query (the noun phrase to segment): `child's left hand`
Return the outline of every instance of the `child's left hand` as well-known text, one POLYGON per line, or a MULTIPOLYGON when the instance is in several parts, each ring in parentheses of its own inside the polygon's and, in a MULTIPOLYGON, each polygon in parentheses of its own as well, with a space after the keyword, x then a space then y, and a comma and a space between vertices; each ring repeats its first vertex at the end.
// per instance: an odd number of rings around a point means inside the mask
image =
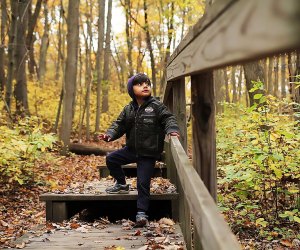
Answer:
POLYGON ((180 136, 179 133, 175 132, 172 132, 168 134, 168 138, 170 141, 171 137, 171 136, 175 136, 179 139, 180 136))

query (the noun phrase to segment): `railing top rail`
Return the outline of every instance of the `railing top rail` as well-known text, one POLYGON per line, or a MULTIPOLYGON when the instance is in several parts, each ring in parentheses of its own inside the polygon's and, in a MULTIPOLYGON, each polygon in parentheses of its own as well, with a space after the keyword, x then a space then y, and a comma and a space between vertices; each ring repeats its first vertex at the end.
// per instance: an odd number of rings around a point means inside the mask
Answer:
POLYGON ((167 66, 167 81, 171 81, 184 76, 196 74, 196 73, 228 65, 235 64, 264 57, 270 55, 295 49, 300 48, 300 0, 288 0, 284 1, 272 0, 231 1, 227 0, 225 1, 216 1, 216 7, 213 5, 206 15, 192 28, 185 38, 172 55, 167 66), (222 2, 224 5, 217 7, 222 2), (208 14, 210 10, 214 14, 208 14))
POLYGON ((171 145, 171 150, 177 170, 180 181, 192 215, 194 222, 194 226, 196 227, 200 237, 203 249, 209 249, 230 250, 241 249, 238 242, 223 218, 218 210, 216 205, 198 174, 193 167, 177 137, 172 137, 170 141, 171 145))

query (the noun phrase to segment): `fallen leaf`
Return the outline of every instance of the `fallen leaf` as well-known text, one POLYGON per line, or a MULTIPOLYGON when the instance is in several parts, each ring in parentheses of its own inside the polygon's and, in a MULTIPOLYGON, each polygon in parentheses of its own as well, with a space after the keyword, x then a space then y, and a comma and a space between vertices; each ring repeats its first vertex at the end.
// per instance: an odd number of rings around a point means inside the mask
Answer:
POLYGON ((0 220, 1 225, 4 227, 8 227, 9 225, 9 224, 2 220, 0 220))
POLYGON ((140 236, 141 235, 141 231, 140 230, 136 230, 134 234, 132 235, 136 236, 140 236))
POLYGON ((15 247, 18 249, 22 249, 26 246, 25 242, 20 243, 22 244, 17 244, 15 247))
POLYGON ((292 242, 288 240, 281 240, 280 243, 285 246, 290 247, 292 247, 292 242))

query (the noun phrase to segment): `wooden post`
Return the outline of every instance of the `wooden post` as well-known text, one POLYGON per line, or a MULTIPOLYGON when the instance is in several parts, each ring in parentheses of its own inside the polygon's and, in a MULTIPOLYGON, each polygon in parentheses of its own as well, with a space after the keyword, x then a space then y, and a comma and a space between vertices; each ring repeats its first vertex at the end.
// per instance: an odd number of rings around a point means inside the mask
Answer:
POLYGON ((66 202, 62 202, 56 201, 58 202, 54 201, 56 202, 52 202, 52 221, 55 222, 62 222, 67 219, 68 219, 67 205, 66 202))
POLYGON ((213 76, 212 71, 191 76, 192 105, 192 118, 193 140, 193 165, 203 181, 214 200, 216 201, 217 190, 216 165, 216 153, 215 130, 215 106, 214 99, 213 76))
POLYGON ((183 77, 178 80, 173 82, 172 84, 173 94, 173 112, 177 119, 178 124, 180 129, 180 141, 182 145, 186 152, 187 152, 187 134, 186 113, 186 105, 185 84, 185 78, 183 77))

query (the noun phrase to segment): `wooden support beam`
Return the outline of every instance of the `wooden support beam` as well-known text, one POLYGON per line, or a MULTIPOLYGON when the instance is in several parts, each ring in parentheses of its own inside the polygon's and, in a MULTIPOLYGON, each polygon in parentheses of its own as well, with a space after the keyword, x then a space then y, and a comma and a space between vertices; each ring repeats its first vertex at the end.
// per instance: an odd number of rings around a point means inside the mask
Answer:
POLYGON ((215 130, 215 106, 214 99, 213 76, 212 72, 202 73, 204 74, 194 75, 191 78, 192 103, 191 107, 192 111, 193 147, 193 165, 210 193, 214 200, 216 200, 217 188, 216 163, 216 153, 215 130))

